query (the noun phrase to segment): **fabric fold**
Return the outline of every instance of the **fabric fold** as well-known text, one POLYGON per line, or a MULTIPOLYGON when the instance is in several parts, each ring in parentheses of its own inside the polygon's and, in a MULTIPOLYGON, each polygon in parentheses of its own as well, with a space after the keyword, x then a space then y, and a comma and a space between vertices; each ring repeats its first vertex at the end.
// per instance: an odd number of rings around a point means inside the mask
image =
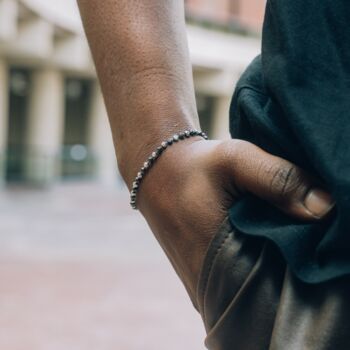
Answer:
POLYGON ((245 197, 230 209, 230 219, 235 229, 244 234, 268 238, 278 246, 291 269, 303 281, 309 283, 318 283, 342 276, 350 274, 350 64, 350 3, 343 1, 336 2, 328 0, 321 2, 314 0, 306 2, 299 0, 292 1, 281 0, 279 1, 268 1, 264 25, 262 52, 251 64, 242 76, 236 87, 230 110, 230 131, 232 137, 249 141, 259 146, 268 152, 293 162, 315 176, 332 195, 336 203, 333 213, 326 221, 314 223, 302 223, 285 215, 270 205, 252 196, 245 197), (339 37, 334 37, 335 27, 339 37))

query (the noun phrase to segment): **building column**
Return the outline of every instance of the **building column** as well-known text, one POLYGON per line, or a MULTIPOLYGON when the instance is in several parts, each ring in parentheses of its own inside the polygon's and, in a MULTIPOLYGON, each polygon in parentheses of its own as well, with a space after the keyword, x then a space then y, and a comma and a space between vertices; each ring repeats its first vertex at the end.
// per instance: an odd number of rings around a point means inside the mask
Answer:
POLYGON ((112 137, 104 101, 98 83, 96 82, 92 90, 91 109, 90 108, 88 144, 96 160, 96 171, 95 173, 98 180, 105 185, 115 185, 118 181, 119 175, 112 137))
POLYGON ((0 39, 5 40, 13 40, 16 38, 17 28, 18 9, 19 7, 18 2, 14 0, 0 0, 0 39))
POLYGON ((64 115, 64 83, 62 75, 57 71, 47 67, 46 69, 33 72, 31 82, 31 92, 29 108, 28 128, 27 141, 28 149, 26 165, 26 178, 30 183, 38 185, 49 185, 54 183, 60 173, 60 154, 63 135, 64 115))
POLYGON ((230 138, 229 127, 229 112, 231 100, 232 96, 228 96, 222 95, 224 96, 218 96, 216 99, 213 114, 213 133, 212 131, 213 138, 222 140, 230 138))
POLYGON ((6 63, 0 58, 0 185, 1 187, 4 183, 5 176, 6 156, 7 139, 8 125, 8 68, 6 63))

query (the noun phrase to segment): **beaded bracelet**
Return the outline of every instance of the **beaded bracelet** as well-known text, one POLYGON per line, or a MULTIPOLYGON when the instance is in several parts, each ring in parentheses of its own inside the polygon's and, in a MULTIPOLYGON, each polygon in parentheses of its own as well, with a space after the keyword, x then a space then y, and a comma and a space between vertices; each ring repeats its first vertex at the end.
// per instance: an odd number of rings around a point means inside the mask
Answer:
POLYGON ((181 140, 192 137, 196 136, 200 136, 207 140, 208 136, 204 132, 196 130, 187 130, 178 134, 174 134, 171 138, 161 143, 161 144, 150 156, 138 173, 133 183, 131 192, 130 193, 130 200, 131 198, 130 204, 133 209, 137 209, 136 202, 137 193, 141 183, 145 175, 149 170, 156 160, 164 151, 166 149, 173 144, 181 140))

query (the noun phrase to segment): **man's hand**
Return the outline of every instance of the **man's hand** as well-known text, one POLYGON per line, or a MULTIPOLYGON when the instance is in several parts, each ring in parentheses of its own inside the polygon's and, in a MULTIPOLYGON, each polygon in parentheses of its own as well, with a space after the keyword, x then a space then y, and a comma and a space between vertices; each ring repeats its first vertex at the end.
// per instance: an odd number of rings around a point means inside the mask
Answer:
POLYGON ((289 162, 269 154, 252 144, 241 140, 219 141, 206 141, 198 138, 182 141, 168 148, 160 157, 146 176, 140 187, 138 197, 138 206, 189 292, 194 296, 201 266, 210 241, 227 215, 228 208, 245 192, 249 192, 275 205, 288 214, 303 220, 319 220, 329 212, 333 205, 331 197, 317 186, 310 176, 289 162))

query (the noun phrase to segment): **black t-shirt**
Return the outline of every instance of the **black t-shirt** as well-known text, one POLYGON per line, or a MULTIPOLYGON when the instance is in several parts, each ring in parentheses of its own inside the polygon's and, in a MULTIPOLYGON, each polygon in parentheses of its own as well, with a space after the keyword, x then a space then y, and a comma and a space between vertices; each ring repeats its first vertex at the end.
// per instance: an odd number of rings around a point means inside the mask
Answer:
POLYGON ((230 129, 232 137, 251 141, 271 153, 289 160, 320 178, 337 203, 332 215, 328 220, 317 223, 304 223, 288 217, 270 205, 252 196, 244 198, 230 209, 230 219, 233 226, 242 233, 255 236, 263 236, 277 244, 291 269, 302 281, 310 283, 319 283, 350 273, 350 0, 270 0, 267 4, 263 33, 262 54, 254 60, 239 81, 232 102, 230 117, 230 129))

